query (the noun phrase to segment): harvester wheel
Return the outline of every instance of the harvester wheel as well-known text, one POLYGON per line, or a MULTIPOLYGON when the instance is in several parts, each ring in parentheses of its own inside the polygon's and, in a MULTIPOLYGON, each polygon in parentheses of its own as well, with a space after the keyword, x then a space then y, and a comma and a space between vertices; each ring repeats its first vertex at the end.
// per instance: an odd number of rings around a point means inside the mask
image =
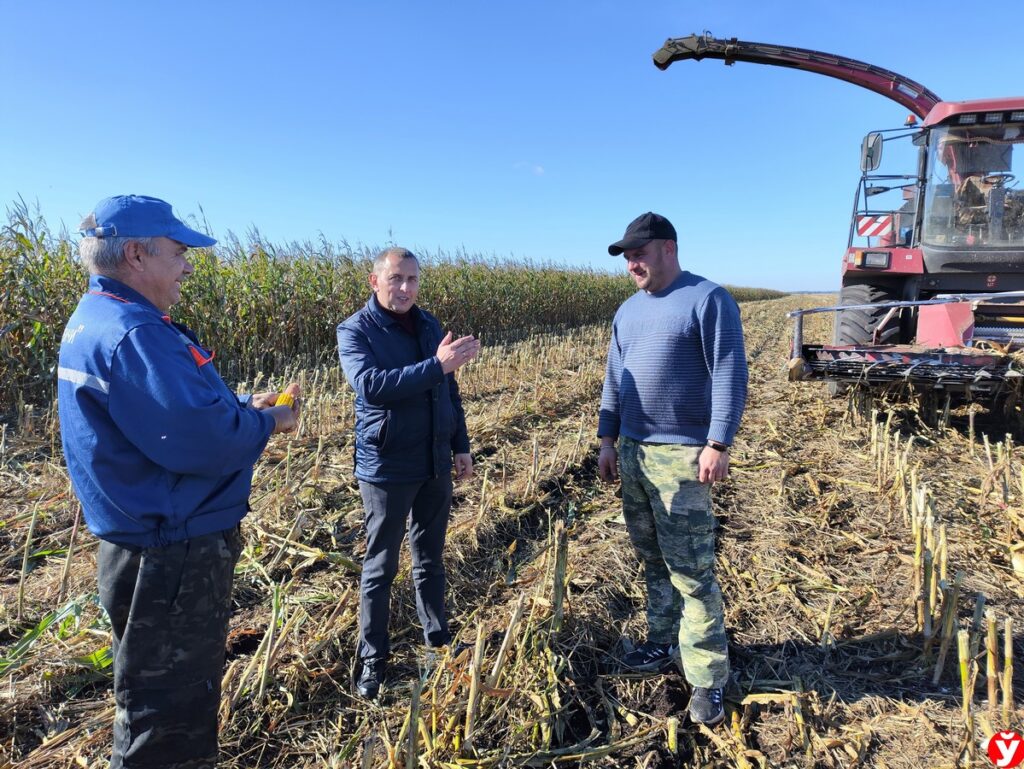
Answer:
MULTIPOLYGON (((836 314, 833 338, 833 345, 858 345, 871 344, 876 327, 889 311, 887 308, 867 308, 841 311, 836 314)), ((899 295, 895 289, 889 287, 862 283, 843 286, 840 292, 839 305, 854 305, 879 304, 899 300, 899 295)), ((886 323, 879 335, 879 344, 894 344, 899 341, 900 331, 899 313, 895 313, 886 323)), ((828 382, 829 393, 834 397, 845 394, 849 386, 837 382, 828 382)))
MULTIPOLYGON (((870 344, 877 325, 888 312, 887 308, 869 308, 840 311, 836 316, 833 342, 838 345, 870 344)), ((900 300, 898 294, 892 288, 867 284, 855 284, 841 287, 839 306, 851 305, 878 304, 900 300)), ((879 335, 879 344, 894 344, 898 342, 900 333, 899 314, 895 313, 889 320, 879 335)))

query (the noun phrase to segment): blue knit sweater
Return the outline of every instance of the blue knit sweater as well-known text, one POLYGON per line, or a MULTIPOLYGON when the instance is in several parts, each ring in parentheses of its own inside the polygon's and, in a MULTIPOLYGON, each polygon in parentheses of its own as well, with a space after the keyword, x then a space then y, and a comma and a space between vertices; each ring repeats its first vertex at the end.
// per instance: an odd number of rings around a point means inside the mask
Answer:
POLYGON ((745 406, 748 376, 739 309, 725 288, 684 270, 667 289, 654 293, 639 291, 621 305, 614 318, 599 419, 598 435, 612 437, 623 435, 639 441, 699 445, 711 440, 731 445, 745 406))

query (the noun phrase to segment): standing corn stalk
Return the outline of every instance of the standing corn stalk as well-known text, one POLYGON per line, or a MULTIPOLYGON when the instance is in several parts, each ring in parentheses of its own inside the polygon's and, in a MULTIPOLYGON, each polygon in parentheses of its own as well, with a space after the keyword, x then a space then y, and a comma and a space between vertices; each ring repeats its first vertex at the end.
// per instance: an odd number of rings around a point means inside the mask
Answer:
POLYGON ((566 578, 568 554, 567 534, 564 521, 560 519, 555 524, 554 538, 555 552, 555 564, 553 574, 553 612, 551 630, 556 633, 562 629, 562 625, 564 613, 564 604, 566 588, 566 578))
POLYGON ((998 633, 996 619, 994 610, 990 609, 986 611, 986 624, 987 628, 986 641, 986 674, 988 697, 988 714, 992 723, 997 723, 999 681, 998 672, 998 633))
POLYGON ((471 754, 473 750, 474 733, 480 693, 484 642, 483 625, 479 624, 477 628, 477 636, 470 671, 470 687, 467 705, 463 747, 464 751, 471 754))
POLYGON ((973 698, 974 678, 972 671, 974 663, 969 654, 969 633, 965 630, 961 630, 957 633, 959 666, 962 695, 962 716, 964 721, 967 758, 964 766, 970 767, 976 757, 976 747, 974 737, 973 698))
POLYGON ((1004 655, 1002 725, 1009 729, 1014 706, 1013 683, 1013 651, 1012 618, 1006 617, 1004 628, 1004 655))

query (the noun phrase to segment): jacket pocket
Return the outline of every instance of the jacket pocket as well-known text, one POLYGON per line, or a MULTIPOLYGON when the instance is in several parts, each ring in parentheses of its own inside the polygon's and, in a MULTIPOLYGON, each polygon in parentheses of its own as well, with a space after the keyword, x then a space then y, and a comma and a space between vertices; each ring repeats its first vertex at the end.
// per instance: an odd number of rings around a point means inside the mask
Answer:
POLYGON ((376 445, 383 450, 387 447, 389 438, 392 431, 390 428, 391 426, 391 412, 387 411, 380 423, 377 433, 377 438, 376 445))
POLYGON ((357 441, 367 446, 380 449, 388 438, 390 415, 390 411, 380 410, 370 412, 358 428, 357 435, 357 441))

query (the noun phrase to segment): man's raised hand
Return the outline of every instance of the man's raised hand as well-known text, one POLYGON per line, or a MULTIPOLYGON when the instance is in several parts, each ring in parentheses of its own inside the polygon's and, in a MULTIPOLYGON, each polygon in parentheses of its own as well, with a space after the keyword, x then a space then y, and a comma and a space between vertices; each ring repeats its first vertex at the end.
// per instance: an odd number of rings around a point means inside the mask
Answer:
POLYGON ((471 335, 458 338, 453 341, 450 330, 442 340, 437 349, 436 356, 439 360, 445 374, 451 373, 470 361, 478 355, 480 348, 480 342, 471 335))

